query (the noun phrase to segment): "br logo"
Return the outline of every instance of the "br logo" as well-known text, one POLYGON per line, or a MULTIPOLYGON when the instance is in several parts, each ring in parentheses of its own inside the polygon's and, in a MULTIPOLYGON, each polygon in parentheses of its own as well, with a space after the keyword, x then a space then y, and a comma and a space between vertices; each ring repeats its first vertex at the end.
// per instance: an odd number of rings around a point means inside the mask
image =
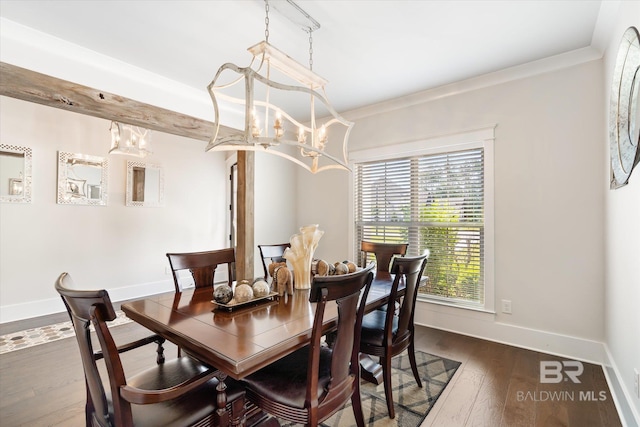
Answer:
POLYGON ((583 373, 584 369, 583 364, 578 361, 540 361, 540 382, 543 383, 561 383, 559 382, 570 380, 574 383, 581 383, 578 377, 583 373))

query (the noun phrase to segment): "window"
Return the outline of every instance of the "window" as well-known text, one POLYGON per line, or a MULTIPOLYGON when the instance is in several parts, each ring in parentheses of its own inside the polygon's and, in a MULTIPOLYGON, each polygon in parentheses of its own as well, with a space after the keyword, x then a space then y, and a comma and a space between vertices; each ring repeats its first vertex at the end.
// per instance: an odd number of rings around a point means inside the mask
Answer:
POLYGON ((494 276, 486 267, 493 264, 489 261, 487 247, 493 248, 492 209, 489 205, 492 200, 492 174, 488 168, 492 163, 492 142, 482 141, 462 144, 431 141, 431 148, 412 150, 408 156, 405 150, 396 150, 396 156, 369 160, 364 155, 354 164, 355 222, 355 243, 358 249, 362 240, 393 243, 409 242, 408 255, 418 255, 427 250, 429 254, 424 283, 420 288, 420 297, 443 302, 483 309, 493 309, 493 284, 486 281, 494 276))

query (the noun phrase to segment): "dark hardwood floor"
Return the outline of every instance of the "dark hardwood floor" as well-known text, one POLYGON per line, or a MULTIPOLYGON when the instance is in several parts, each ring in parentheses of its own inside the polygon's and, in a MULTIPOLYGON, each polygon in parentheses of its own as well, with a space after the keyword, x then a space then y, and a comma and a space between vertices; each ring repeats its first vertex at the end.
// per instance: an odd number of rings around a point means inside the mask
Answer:
MULTIPOLYGON (((621 426, 601 366, 585 364, 580 383, 541 384, 539 380, 539 362, 559 358, 536 352, 429 328, 418 327, 416 349, 463 362, 460 367, 424 422, 422 426, 546 426, 621 426)), ((85 388, 79 353, 74 339, 70 338, 0 355, 0 426, 83 426, 84 420, 85 388)), ((155 349, 151 346, 127 353, 123 357, 126 375, 131 375, 155 363, 155 349)), ((148 331, 134 323, 113 328, 115 339, 121 343, 147 335, 148 331)), ((167 343, 165 354, 169 357, 176 357, 177 348, 167 343)))

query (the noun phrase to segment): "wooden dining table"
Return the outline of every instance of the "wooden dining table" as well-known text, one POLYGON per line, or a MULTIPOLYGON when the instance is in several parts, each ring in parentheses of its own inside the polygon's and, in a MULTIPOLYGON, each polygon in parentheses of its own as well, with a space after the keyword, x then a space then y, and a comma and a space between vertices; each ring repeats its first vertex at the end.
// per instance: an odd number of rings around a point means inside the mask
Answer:
MULTIPOLYGON (((165 338, 196 358, 221 370, 221 382, 228 376, 237 379, 241 379, 306 345, 310 342, 316 303, 309 303, 309 290, 294 290, 293 295, 276 296, 271 300, 261 300, 230 311, 214 303, 212 288, 187 290, 171 294, 162 294, 122 304, 121 309, 129 318, 165 338)), ((373 280, 364 311, 369 312, 387 303, 393 278, 388 275, 379 275, 373 280)), ((328 334, 335 326, 337 321, 337 305, 332 301, 325 309, 323 327, 328 334)), ((365 370, 375 369, 376 363, 363 360, 361 364, 365 370)), ((219 405, 226 403, 225 397, 218 396, 219 405)))

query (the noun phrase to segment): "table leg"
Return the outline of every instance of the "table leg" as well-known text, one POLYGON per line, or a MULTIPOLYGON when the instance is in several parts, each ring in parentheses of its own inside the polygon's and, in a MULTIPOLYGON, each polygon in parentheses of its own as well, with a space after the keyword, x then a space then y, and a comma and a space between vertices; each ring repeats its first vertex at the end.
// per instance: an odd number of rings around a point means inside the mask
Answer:
POLYGON ((219 382, 216 388, 216 405, 215 424, 218 426, 226 427, 230 425, 228 413, 226 409, 227 400, 226 389, 226 385, 223 381, 226 379, 227 375, 221 372, 218 377, 219 382))

